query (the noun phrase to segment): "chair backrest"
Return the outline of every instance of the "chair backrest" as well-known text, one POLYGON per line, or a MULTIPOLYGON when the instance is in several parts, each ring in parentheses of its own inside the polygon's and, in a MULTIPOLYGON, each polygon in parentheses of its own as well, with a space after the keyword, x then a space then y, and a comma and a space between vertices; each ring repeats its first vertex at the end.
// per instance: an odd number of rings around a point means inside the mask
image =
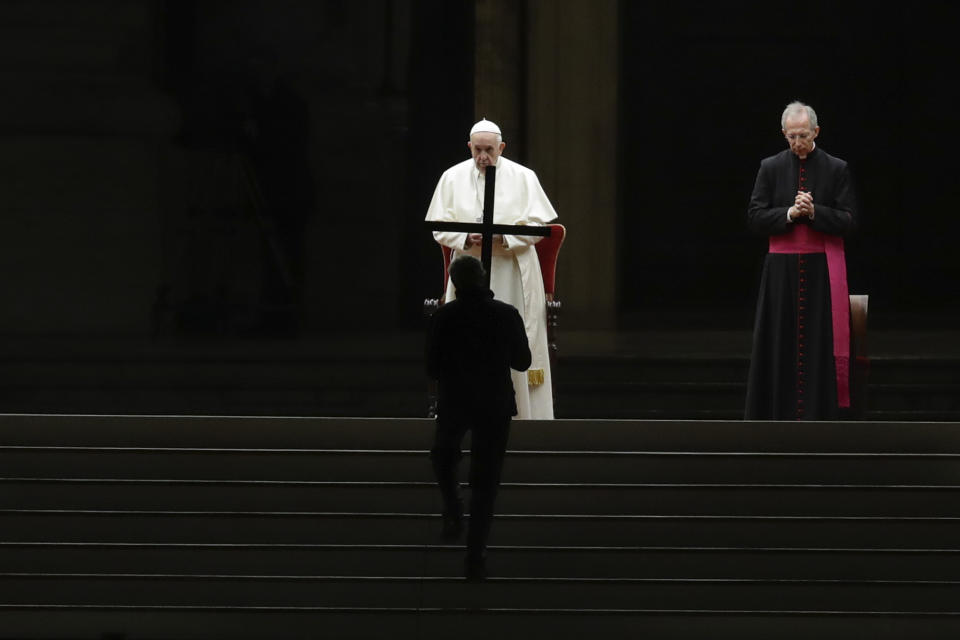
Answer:
POLYGON ((440 245, 442 253, 444 266, 443 271, 443 279, 442 294, 440 298, 441 304, 446 296, 446 289, 448 281, 448 273, 452 255, 452 249, 444 245, 440 245))
POLYGON ((542 272, 545 293, 551 298, 555 292, 555 278, 558 253, 565 239, 566 231, 564 225, 555 223, 548 225, 551 230, 551 235, 543 238, 535 245, 542 272))
MULTIPOLYGON (((550 224, 551 236, 543 237, 535 246, 542 271, 545 293, 552 298, 555 291, 555 282, 556 264, 559 250, 564 241, 566 233, 565 227, 561 224, 550 224)), ((446 288, 448 280, 448 272, 452 254, 452 249, 444 245, 440 245, 442 253, 444 266, 443 275, 443 294, 440 299, 443 300, 446 294, 446 288)))

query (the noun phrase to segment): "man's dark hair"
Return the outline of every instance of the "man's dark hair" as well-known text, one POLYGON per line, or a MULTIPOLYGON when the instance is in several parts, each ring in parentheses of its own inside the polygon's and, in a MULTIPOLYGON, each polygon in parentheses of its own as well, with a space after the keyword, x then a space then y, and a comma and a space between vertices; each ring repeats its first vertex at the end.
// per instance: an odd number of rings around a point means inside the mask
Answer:
POLYGON ((467 292, 481 290, 485 288, 485 278, 486 274, 480 261, 474 257, 467 255, 459 257, 452 262, 449 267, 449 274, 452 281, 457 290, 467 292))

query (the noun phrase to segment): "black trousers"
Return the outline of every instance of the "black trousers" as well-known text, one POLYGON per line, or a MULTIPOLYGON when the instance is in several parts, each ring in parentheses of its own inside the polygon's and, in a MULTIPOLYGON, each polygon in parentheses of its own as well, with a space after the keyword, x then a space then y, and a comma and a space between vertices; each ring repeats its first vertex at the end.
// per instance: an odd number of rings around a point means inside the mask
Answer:
POLYGON ((471 431, 470 506, 470 518, 467 539, 468 554, 479 557, 485 551, 492 521, 496 496, 500 481, 512 417, 494 417, 472 416, 456 418, 437 418, 435 439, 431 454, 434 472, 443 500, 445 513, 454 513, 460 510, 460 502, 457 467, 462 456, 461 443, 467 431, 471 431))

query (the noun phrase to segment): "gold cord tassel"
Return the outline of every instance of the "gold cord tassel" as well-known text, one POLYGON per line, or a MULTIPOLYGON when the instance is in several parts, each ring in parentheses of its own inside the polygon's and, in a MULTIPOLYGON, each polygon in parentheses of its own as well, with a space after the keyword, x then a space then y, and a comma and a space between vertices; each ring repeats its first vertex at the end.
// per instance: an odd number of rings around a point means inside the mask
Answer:
POLYGON ((544 369, 528 369, 527 373, 528 385, 533 386, 543 385, 545 377, 544 369))

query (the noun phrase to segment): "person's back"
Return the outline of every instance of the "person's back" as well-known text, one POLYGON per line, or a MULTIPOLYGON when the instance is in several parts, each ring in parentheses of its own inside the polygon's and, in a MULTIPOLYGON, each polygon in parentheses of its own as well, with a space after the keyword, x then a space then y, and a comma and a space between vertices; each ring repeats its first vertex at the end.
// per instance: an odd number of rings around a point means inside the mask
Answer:
POLYGON ((462 255, 451 263, 450 275, 457 289, 457 298, 447 303, 432 315, 427 341, 427 369, 430 376, 438 380, 439 397, 436 434, 430 455, 443 500, 443 538, 450 542, 460 537, 462 512, 457 466, 461 456, 461 442, 467 430, 472 431, 470 527, 467 538, 466 576, 478 581, 486 576, 485 553, 511 420, 517 411, 510 368, 522 371, 530 367, 531 355, 522 318, 516 308, 495 299, 486 285, 484 268, 476 258, 462 255))
POLYGON ((492 293, 486 290, 460 291, 457 299, 444 305, 434 314, 431 329, 431 351, 428 355, 429 373, 438 380, 439 399, 438 414, 441 419, 455 415, 480 413, 484 415, 511 416, 517 414, 510 369, 521 371, 530 365, 530 352, 525 339, 521 341, 516 329, 523 326, 518 311, 512 306, 492 299, 492 293))

